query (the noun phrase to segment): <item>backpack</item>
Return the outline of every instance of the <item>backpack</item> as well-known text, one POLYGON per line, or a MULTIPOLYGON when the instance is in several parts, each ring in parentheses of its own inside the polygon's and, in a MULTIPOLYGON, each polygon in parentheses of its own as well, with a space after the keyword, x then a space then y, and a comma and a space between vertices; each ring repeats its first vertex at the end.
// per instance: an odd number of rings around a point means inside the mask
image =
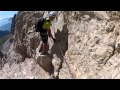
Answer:
POLYGON ((45 20, 42 16, 35 25, 35 31, 37 32, 41 32, 42 30, 42 26, 45 20))

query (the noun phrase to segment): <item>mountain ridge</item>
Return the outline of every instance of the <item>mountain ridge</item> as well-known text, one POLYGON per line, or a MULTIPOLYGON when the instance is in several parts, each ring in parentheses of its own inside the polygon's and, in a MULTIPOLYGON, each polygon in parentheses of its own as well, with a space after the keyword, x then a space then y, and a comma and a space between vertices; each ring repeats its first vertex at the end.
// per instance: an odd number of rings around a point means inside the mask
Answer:
POLYGON ((5 18, 1 20, 0 21, 0 30, 5 31, 6 30, 10 31, 11 27, 12 19, 14 17, 8 17, 10 18, 5 18))

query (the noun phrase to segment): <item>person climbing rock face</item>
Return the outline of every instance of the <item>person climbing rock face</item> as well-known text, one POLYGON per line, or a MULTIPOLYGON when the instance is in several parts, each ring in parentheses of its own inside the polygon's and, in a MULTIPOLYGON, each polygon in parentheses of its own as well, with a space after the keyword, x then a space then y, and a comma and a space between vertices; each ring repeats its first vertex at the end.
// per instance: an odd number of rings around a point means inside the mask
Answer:
POLYGON ((43 29, 38 31, 40 31, 40 35, 42 40, 42 46, 41 44, 39 52, 42 52, 41 55, 46 55, 47 53, 47 46, 48 40, 48 36, 52 38, 55 43, 56 40, 51 33, 51 29, 50 28, 52 25, 51 20, 52 22, 57 15, 57 12, 55 11, 51 11, 49 14, 49 16, 45 18, 43 18, 42 28, 40 29, 43 29))

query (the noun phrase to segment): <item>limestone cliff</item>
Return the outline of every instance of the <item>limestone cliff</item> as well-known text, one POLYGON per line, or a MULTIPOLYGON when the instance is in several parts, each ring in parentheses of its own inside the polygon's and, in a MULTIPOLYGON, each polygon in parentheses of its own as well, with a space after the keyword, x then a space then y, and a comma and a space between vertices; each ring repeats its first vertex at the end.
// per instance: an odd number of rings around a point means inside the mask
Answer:
POLYGON ((69 34, 68 37, 68 49, 65 55, 65 57, 71 71, 70 70, 71 73, 70 74, 66 68, 66 64, 64 63, 63 62, 63 66, 60 72, 60 78, 71 78, 72 75, 72 79, 73 78, 80 79, 78 78, 85 79, 91 79, 96 78, 98 79, 103 78, 107 79, 120 78, 119 69, 119 55, 120 57, 119 50, 119 39, 120 17, 120 12, 114 11, 115 12, 97 11, 92 12, 88 11, 90 12, 71 12, 69 20, 72 22, 70 24, 69 22, 68 29, 69 34))
POLYGON ((49 38, 48 43, 49 41, 49 55, 46 56, 48 57, 41 57, 38 52, 41 39, 38 33, 34 31, 34 25, 41 16, 45 16, 44 17, 48 15, 48 11, 20 11, 16 16, 14 26, 14 30, 13 41, 7 54, 6 59, 7 65, 6 63, 1 71, 0 69, 0 78, 37 78, 42 79, 53 78, 55 77, 61 79, 83 79, 83 78, 87 79, 106 78, 111 79, 116 78, 120 78, 119 69, 120 46, 119 37, 120 29, 119 31, 120 26, 119 21, 120 23, 120 12, 118 11, 58 11, 58 15, 56 19, 52 22, 53 26, 51 27, 52 31, 52 34, 57 38, 57 42, 55 43, 49 38))

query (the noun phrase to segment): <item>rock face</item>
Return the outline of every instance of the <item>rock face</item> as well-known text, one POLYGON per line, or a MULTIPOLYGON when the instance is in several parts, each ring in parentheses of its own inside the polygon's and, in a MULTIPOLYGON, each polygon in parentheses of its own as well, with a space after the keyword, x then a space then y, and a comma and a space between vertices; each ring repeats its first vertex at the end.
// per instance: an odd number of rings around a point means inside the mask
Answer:
POLYGON ((0 50, 0 56, 2 59, 3 55, 2 52, 0 50))
POLYGON ((84 79, 88 79, 97 78, 97 79, 104 78, 109 78, 107 79, 116 78, 120 78, 119 69, 119 28, 120 22, 118 19, 120 18, 119 14, 120 14, 119 12, 107 12, 103 11, 105 12, 71 12, 71 18, 69 18, 71 22, 68 26, 69 27, 68 44, 68 49, 65 55, 66 60, 69 65, 70 71, 71 69, 71 74, 70 74, 66 68, 66 64, 64 63, 63 62, 63 66, 60 72, 60 78, 70 78, 70 76, 72 73, 73 78, 79 79, 78 78, 84 79), (75 21, 75 19, 72 19, 76 17, 77 17, 75 21))
POLYGON ((120 25, 120 12, 118 11, 60 11, 58 12, 58 16, 53 22, 52 21, 53 25, 51 28, 52 30, 52 34, 56 37, 58 42, 54 43, 51 38, 48 39, 49 47, 49 51, 48 49, 49 54, 45 56, 40 56, 39 51, 38 53, 41 39, 39 33, 35 32, 34 31, 34 25, 39 18, 39 17, 44 16, 44 17, 48 15, 48 11, 21 11, 16 15, 15 20, 14 26, 13 41, 7 54, 6 59, 7 65, 6 63, 1 71, 0 69, 0 78, 27 78, 34 79, 32 78, 46 79, 50 78, 69 79, 103 79, 103 78, 107 79, 120 78, 120 69, 119 71, 120 63, 119 59, 120 55, 120 39, 120 29, 119 31, 120 25))
MULTIPOLYGON (((42 69, 42 70, 46 72, 46 75, 48 75, 50 79, 51 78, 56 78, 57 76, 54 77, 54 71, 58 74, 59 69, 58 71, 54 70, 54 65, 52 63, 53 58, 54 60, 53 54, 56 54, 56 57, 61 59, 62 61, 64 57, 59 49, 58 44, 53 42, 52 39, 49 38, 48 42, 49 48, 48 53, 49 51, 49 54, 45 56, 40 56, 39 51, 38 53, 41 39, 39 33, 35 32, 34 30, 34 26, 37 21, 41 16, 46 17, 44 16, 48 15, 48 12, 38 11, 25 11, 21 12, 18 12, 13 23, 14 24, 12 28, 13 28, 12 33, 13 31, 13 38, 12 36, 13 41, 11 45, 10 46, 9 53, 8 51, 6 61, 8 65, 8 66, 5 65, 3 69, 1 70, 4 70, 4 68, 8 67, 11 68, 7 70, 9 70, 16 66, 17 67, 19 66, 21 68, 23 67, 18 65, 21 63, 25 63, 27 57, 27 60, 31 59, 35 61, 37 66, 38 64, 42 69), (14 63, 14 67, 13 65, 14 63)), ((61 18, 61 16, 63 13, 64 12, 58 14, 60 14, 60 17, 56 18, 54 23, 53 21, 52 34, 59 40, 57 41, 62 42, 60 41, 61 39, 63 43, 60 43, 61 49, 64 55, 68 47, 68 31, 64 25, 65 24, 60 25, 59 24, 59 22, 60 20, 60 23, 64 21, 64 18, 61 18), (55 24, 58 26, 58 25, 60 26, 58 27, 54 27, 55 24), (62 40, 63 38, 65 40, 62 40), (55 23, 56 22, 58 22, 58 23, 55 23)), ((62 67, 62 63, 60 63, 60 67, 62 67)), ((27 74, 30 74, 26 72, 26 76, 24 77, 27 77, 27 74)), ((13 77, 9 77, 12 78, 16 78, 14 75, 13 77)), ((22 72, 18 70, 21 74, 22 72)), ((44 76, 45 72, 44 74, 42 74, 40 74, 44 76)), ((32 77, 37 77, 36 75, 32 77)), ((25 67, 27 70, 27 64, 26 67, 25 67)), ((43 77, 39 77, 37 78, 41 78, 43 77)), ((37 67, 38 69, 40 68, 38 67, 37 67)), ((29 62, 26 63, 28 64, 29 62)), ((30 65, 32 65, 31 63, 30 65)), ((40 72, 42 73, 42 71, 40 72)), ((17 72, 16 74, 18 74, 17 72)), ((22 73, 21 75, 23 75, 22 73)))
POLYGON ((15 24, 16 20, 15 22, 16 17, 16 13, 12 19, 11 29, 11 33, 14 34, 14 33, 15 28, 14 30, 15 24))
POLYGON ((61 67, 59 66, 61 66, 61 62, 60 58, 57 57, 55 53, 53 56, 54 57, 52 61, 52 64, 54 68, 54 77, 59 78, 59 71, 61 67))
POLYGON ((12 65, 11 67, 8 63, 3 66, 5 67, 1 70, 0 71, 0 79, 49 79, 50 78, 48 74, 37 64, 36 63, 34 59, 35 58, 26 58, 24 62, 17 64, 16 63, 12 64, 12 65))

